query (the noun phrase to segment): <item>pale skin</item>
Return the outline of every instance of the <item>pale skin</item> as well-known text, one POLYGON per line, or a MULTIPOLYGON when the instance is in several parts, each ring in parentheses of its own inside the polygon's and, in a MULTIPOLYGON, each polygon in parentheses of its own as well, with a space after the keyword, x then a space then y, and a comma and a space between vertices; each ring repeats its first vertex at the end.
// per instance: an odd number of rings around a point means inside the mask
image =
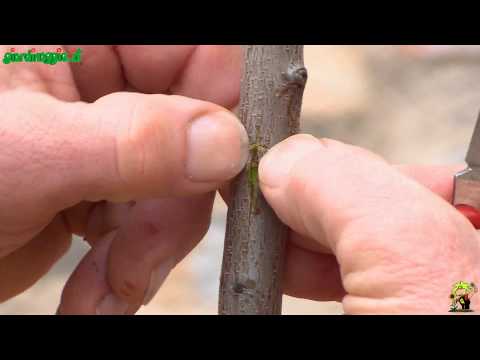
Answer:
MULTIPOLYGON (((237 46, 82 46, 82 64, 59 63, 54 66, 28 63, 0 64, 0 148, 0 301, 5 301, 30 288, 69 249, 73 233, 84 237, 92 247, 65 285, 58 310, 59 314, 133 314, 153 297, 172 268, 192 250, 208 230, 215 191, 219 189, 228 205, 229 200, 228 183, 244 166, 248 148, 245 131, 231 111, 238 104, 241 52, 237 46)), ((309 135, 296 135, 275 146, 259 162, 260 189, 281 220, 291 228, 288 245, 284 292, 292 296, 321 301, 342 301, 347 314, 390 313, 448 313, 450 286, 460 280, 479 283, 480 251, 476 229, 450 205, 453 174, 464 166, 394 166, 366 150, 331 140, 315 138, 309 135)), ((16 51, 25 51, 28 47, 16 46, 16 51)), ((47 46, 44 51, 51 51, 59 46, 47 46)), ((13 46, 0 47, 2 54, 13 46)))

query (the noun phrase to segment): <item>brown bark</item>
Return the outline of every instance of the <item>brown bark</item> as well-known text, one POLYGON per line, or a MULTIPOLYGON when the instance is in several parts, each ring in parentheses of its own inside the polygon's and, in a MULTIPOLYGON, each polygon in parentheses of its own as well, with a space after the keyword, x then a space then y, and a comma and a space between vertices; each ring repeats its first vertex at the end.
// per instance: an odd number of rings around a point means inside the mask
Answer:
POLYGON ((303 63, 303 45, 249 45, 244 47, 244 66, 241 87, 240 110, 240 118, 247 130, 250 141, 250 155, 245 170, 232 182, 232 201, 228 211, 224 253, 220 289, 219 314, 281 314, 283 267, 287 229, 279 220, 264 199, 258 186, 258 164, 260 159, 271 146, 298 132, 302 97, 307 77, 307 73, 303 63))

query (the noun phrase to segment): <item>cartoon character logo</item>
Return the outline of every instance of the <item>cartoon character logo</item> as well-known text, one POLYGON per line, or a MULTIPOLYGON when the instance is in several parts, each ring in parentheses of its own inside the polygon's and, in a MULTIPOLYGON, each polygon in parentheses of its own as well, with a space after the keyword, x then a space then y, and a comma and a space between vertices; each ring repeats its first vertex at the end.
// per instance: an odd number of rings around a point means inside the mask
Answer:
POLYGON ((464 281, 460 281, 453 284, 450 296, 451 301, 450 312, 473 312, 473 309, 470 309, 471 299, 479 290, 473 282, 469 283, 464 281), (458 303, 461 307, 459 309, 458 303))

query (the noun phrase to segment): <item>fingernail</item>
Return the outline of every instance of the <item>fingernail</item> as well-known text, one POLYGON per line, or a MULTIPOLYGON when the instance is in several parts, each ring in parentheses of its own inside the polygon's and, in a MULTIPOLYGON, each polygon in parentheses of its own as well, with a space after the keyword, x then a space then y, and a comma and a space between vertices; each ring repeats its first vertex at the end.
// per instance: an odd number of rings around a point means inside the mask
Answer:
POLYGON ((149 285, 145 294, 144 299, 143 305, 147 305, 153 298, 158 291, 172 269, 174 265, 173 259, 170 259, 162 263, 151 272, 150 278, 149 285))
POLYGON ((270 149, 261 159, 259 165, 259 179, 262 185, 274 188, 282 186, 288 178, 292 168, 303 157, 310 152, 319 148, 319 144, 318 139, 310 135, 300 134, 287 139, 270 149))
POLYGON ((248 157, 248 136, 243 126, 237 118, 231 113, 222 111, 200 117, 192 122, 188 130, 187 159, 186 169, 188 178, 192 181, 197 182, 221 182, 232 178, 240 172, 244 167, 248 157))
POLYGON ((128 308, 129 304, 119 298, 114 294, 110 293, 103 298, 97 306, 96 311, 96 315, 124 315, 128 308))

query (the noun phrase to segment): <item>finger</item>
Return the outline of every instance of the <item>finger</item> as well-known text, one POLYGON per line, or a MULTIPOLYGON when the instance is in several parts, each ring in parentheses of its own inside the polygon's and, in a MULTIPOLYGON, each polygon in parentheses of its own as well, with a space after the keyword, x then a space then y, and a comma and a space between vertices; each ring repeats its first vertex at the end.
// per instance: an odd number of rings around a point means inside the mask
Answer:
POLYGON ((377 215, 379 220, 383 218, 380 214, 388 208, 389 212, 402 210, 401 205, 412 210, 411 204, 418 204, 418 210, 424 210, 420 199, 412 200, 417 196, 427 199, 425 204, 430 205, 432 200, 444 207, 447 203, 433 196, 422 186, 396 171, 383 160, 376 155, 359 148, 328 139, 319 140, 309 135, 296 135, 277 145, 262 158, 259 167, 260 184, 262 191, 281 219, 302 235, 311 237, 335 250, 336 244, 328 243, 328 239, 333 239, 336 229, 341 229, 350 221, 366 213, 370 216, 377 215), (391 203, 396 203, 396 209, 391 209, 391 203), (319 206, 324 206, 326 210, 321 212, 319 206), (298 211, 294 210, 295 206, 299 206, 298 211), (329 175, 322 175, 322 171, 329 175), (356 203, 361 199, 362 203, 356 203))
POLYGON ((283 284, 285 294, 295 297, 318 301, 341 301, 345 295, 345 291, 342 284, 338 263, 333 255, 316 253, 297 246, 291 241, 287 242, 285 269, 283 284))
POLYGON ((168 92, 170 87, 181 75, 187 65, 188 67, 192 56, 197 49, 197 46, 191 45, 137 45, 133 46, 120 46, 116 47, 117 53, 124 69, 124 75, 127 82, 132 86, 142 92, 149 93, 164 93, 168 92), (140 67, 143 71, 137 71, 140 67))
POLYGON ((62 213, 66 228, 69 233, 74 234, 81 237, 92 246, 101 238, 102 238, 108 233, 119 228, 125 221, 128 215, 130 210, 136 203, 134 200, 127 203, 122 203, 116 204, 105 201, 99 202, 83 202, 63 211, 62 213))
POLYGON ((82 202, 66 210, 61 213, 63 217, 66 229, 70 233, 81 237, 85 237, 85 231, 87 227, 88 218, 97 205, 97 203, 89 202, 82 202))
POLYGON ((79 49, 81 50, 81 64, 72 63, 70 67, 79 93, 83 101, 92 102, 103 96, 111 93, 125 90, 126 86, 126 82, 122 72, 122 65, 118 56, 115 46, 83 45, 69 45, 65 47, 70 54, 79 49))
MULTIPOLYGON (((0 139, 3 149, 0 158, 0 172, 9 175, 0 189, 3 207, 25 209, 23 228, 32 228, 41 223, 48 223, 58 211, 68 208, 82 201, 94 201, 107 200, 117 202, 125 202, 149 197, 182 196, 212 191, 221 183, 236 175, 244 165, 247 155, 247 134, 236 117, 224 109, 209 103, 177 96, 129 94, 125 93, 109 95, 92 104, 64 103, 44 94, 4 93, 0 98, 4 115, 0 139), (23 110, 18 110, 17 103, 24 104, 23 110), (11 189, 15 189, 15 195, 11 196, 11 189), (31 219, 36 223, 27 223, 31 219)), ((0 212, 1 224, 13 224, 5 232, 13 233, 18 230, 14 221, 18 217, 10 212, 0 212)))
POLYGON ((94 101, 101 97, 111 93, 125 90, 127 86, 137 87, 138 91, 144 93, 166 93, 175 79, 179 75, 196 46, 151 46, 127 46, 123 47, 115 46, 89 46, 67 45, 67 50, 72 51, 77 48, 82 48, 82 63, 80 67, 75 64, 71 66, 78 89, 84 101, 94 101))
POLYGON ((160 287, 174 266, 179 262, 194 248, 207 232, 210 222, 210 216, 213 204, 214 192, 184 199, 167 199, 147 201, 137 204, 131 212, 128 222, 120 228, 109 253, 108 276, 109 282, 116 297, 130 304, 148 304, 160 287))
MULTIPOLYGON (((430 165, 426 166, 420 165, 412 165, 403 164, 394 166, 405 175, 413 179, 444 199, 449 202, 451 202, 453 197, 454 179, 454 175, 465 168, 464 164, 453 165, 435 166, 430 165)), ((222 198, 227 205, 231 202, 231 183, 227 182, 218 190, 222 198)))
POLYGON ((231 109, 238 105, 239 100, 242 56, 242 50, 240 46, 229 45, 229 46, 210 45, 198 46, 195 51, 191 56, 189 61, 184 68, 180 75, 171 85, 169 89, 171 93, 195 98, 213 102, 231 109))
MULTIPOLYGON (((393 295, 404 296, 409 285, 404 283, 412 278, 411 270, 415 272, 417 280, 431 281, 428 289, 418 287, 418 296, 429 296, 431 289, 447 288, 459 278, 476 279, 475 271, 478 267, 479 244, 475 230, 450 204, 392 167, 379 157, 361 149, 331 140, 318 140, 308 135, 298 135, 285 140, 267 153, 261 160, 259 167, 260 186, 267 200, 283 222, 302 235, 312 238, 331 249, 340 265, 345 290, 354 297, 354 304, 362 298, 380 298, 393 295), (463 264, 452 271, 446 269, 456 263, 463 264)), ((350 298, 348 302, 350 311, 355 312, 350 298)), ((432 306, 438 308, 442 305, 438 299, 432 306)), ((408 304, 404 304, 406 310, 410 311, 408 304)))
POLYGON ((0 260, 0 272, 1 276, 0 287, 0 303, 9 299, 23 292, 33 285, 50 270, 57 260, 67 252, 71 243, 71 234, 66 231, 63 221, 60 215, 55 218, 51 224, 24 246, 11 253, 0 260))
MULTIPOLYGON (((140 92, 147 93, 168 93, 181 95, 212 102, 231 109, 238 103, 240 84, 241 62, 241 46, 229 46, 207 45, 202 46, 182 45, 155 45, 137 46, 82 46, 83 53, 82 66, 71 66, 81 95, 88 101, 92 101, 111 92, 119 91, 127 86, 131 86, 140 92)), ((79 46, 68 46, 70 48, 79 46)))
MULTIPOLYGON (((465 167, 464 165, 434 166, 403 165, 394 166, 405 175, 413 179, 431 191, 447 201, 451 204, 453 193, 453 183, 454 175, 465 167)), ((330 253, 330 250, 323 246, 317 241, 315 241, 311 238, 299 235, 293 232, 291 239, 296 245, 311 251, 325 253, 330 253)), ((224 196, 229 196, 228 192, 229 190, 226 185, 223 189, 224 196)))
MULTIPOLYGON (((334 256, 325 254, 328 250, 312 239, 291 231, 287 251, 285 276, 284 281, 285 293, 291 296, 318 301, 341 301, 345 295, 345 291, 342 285, 338 264, 334 256)), ((396 167, 403 173, 425 186, 430 190, 450 202, 453 191, 453 176, 464 167, 464 165, 440 166, 400 165, 396 167)), ((229 187, 225 186, 222 192, 227 203, 229 202, 229 187)))
MULTIPOLYGON (((115 230, 102 238, 87 254, 78 265, 68 280, 63 290, 61 300, 57 312, 60 315, 92 315, 97 314, 97 304, 107 296, 111 291, 106 276, 108 251, 115 234, 115 230)), ((134 313, 138 308, 128 306, 128 304, 117 302, 112 297, 105 300, 110 303, 111 315, 118 314, 134 313)), ((104 315, 107 312, 103 311, 104 315)))
POLYGON ((438 195, 447 201, 451 203, 453 196, 454 175, 465 168, 465 165, 459 164, 460 165, 438 166, 429 166, 407 165, 398 165, 397 168, 403 173, 429 189, 429 190, 438 195))
POLYGON ((240 87, 241 61, 241 48, 237 46, 201 45, 203 46, 119 46, 118 51, 127 81, 140 91, 150 93, 161 93, 166 92, 212 102, 231 109, 238 103, 240 87), (143 71, 138 71, 139 67, 143 71))
POLYGON ((132 210, 136 206, 136 202, 132 201, 132 202, 116 204, 104 201, 103 201, 96 204, 95 208, 90 213, 86 224, 85 239, 93 248, 97 242, 104 238, 107 233, 118 230, 121 226, 127 222, 132 210))

